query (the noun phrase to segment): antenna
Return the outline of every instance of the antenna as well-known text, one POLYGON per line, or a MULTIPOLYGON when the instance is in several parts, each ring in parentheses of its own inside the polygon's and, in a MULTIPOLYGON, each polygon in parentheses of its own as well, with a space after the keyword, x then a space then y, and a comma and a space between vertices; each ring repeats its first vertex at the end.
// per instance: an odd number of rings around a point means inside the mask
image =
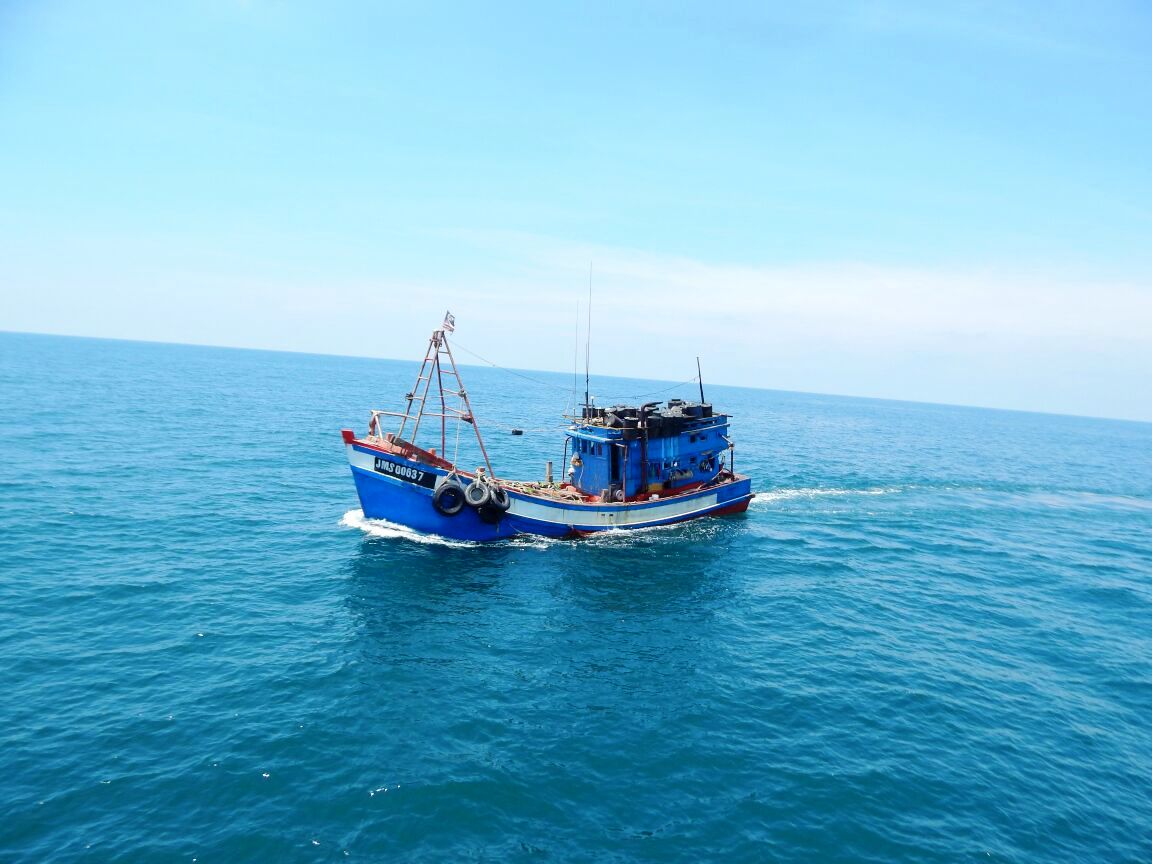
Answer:
POLYGON ((702 375, 700 367, 700 359, 698 355, 696 359, 697 363, 698 373, 697 379, 699 385, 700 399, 702 405, 705 401, 702 379, 702 375))
POLYGON ((575 408, 578 396, 578 364, 579 342, 580 308, 580 303, 577 299, 576 306, 575 329, 573 363, 573 382, 572 401, 571 403, 573 415, 575 412, 575 408))
POLYGON ((590 405, 589 389, 590 367, 590 342, 591 320, 592 282, 592 263, 590 260, 589 269, 588 306, 588 317, 586 331, 586 345, 585 358, 586 362, 585 389, 585 407, 590 405))

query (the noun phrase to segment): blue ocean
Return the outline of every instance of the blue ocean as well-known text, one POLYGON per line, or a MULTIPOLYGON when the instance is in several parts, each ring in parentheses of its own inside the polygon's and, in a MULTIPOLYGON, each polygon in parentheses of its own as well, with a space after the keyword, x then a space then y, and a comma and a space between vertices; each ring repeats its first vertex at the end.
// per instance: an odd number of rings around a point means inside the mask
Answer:
MULTIPOLYGON (((1152 424, 708 386, 706 397, 733 417, 737 470, 752 475, 757 496, 747 514, 574 541, 526 539, 482 546, 422 536, 360 516, 339 429, 365 430, 369 408, 396 408, 416 375, 417 363, 0 333, 0 860, 17 862, 512 861, 601 862, 1152 862, 1152 424)), ((462 368, 497 473, 534 480, 562 456, 561 412, 571 400, 572 376, 476 366, 462 368)), ((593 376, 600 404, 631 397, 692 397, 694 386, 593 376)), ((381 346, 381 353, 419 357, 425 334, 381 346)))

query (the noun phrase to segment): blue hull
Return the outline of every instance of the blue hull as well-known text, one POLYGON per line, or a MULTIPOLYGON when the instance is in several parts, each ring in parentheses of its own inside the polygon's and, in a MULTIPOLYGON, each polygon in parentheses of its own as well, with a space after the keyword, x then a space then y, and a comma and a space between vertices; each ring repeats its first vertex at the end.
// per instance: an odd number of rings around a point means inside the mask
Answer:
MULTIPOLYGON (((608 530, 622 530, 659 526, 701 517, 744 511, 752 497, 749 478, 741 477, 712 487, 654 501, 626 503, 571 503, 509 490, 510 508, 495 524, 484 521, 477 510, 467 506, 454 515, 443 515, 433 504, 434 488, 381 473, 371 467, 378 453, 375 449, 349 443, 347 447, 352 472, 363 512, 366 517, 404 525, 418 531, 460 540, 493 541, 521 535, 531 535, 557 538, 583 535, 608 530)), ((388 460, 412 469, 431 484, 433 475, 438 486, 448 472, 389 454, 388 460)))
POLYGON ((381 477, 354 466, 352 471, 362 510, 367 518, 382 519, 409 527, 418 531, 456 539, 473 540, 496 540, 508 538, 520 533, 507 524, 507 517, 494 525, 483 522, 475 509, 466 506, 455 516, 444 516, 433 506, 431 490, 381 477))

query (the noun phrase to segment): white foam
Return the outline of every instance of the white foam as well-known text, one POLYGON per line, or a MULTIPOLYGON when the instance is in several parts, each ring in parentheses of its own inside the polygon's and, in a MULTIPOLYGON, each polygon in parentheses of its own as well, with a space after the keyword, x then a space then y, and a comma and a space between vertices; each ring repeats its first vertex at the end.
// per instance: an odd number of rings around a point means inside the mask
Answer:
POLYGON ((361 509, 353 509, 344 514, 340 521, 343 526, 363 531, 371 536, 387 539, 401 539, 416 543, 453 547, 471 547, 479 544, 473 541, 454 540, 437 535, 422 533, 408 527, 380 519, 367 519, 361 509))
MULTIPOLYGON (((423 544, 459 548, 466 548, 484 545, 478 541, 455 540, 432 534, 423 533, 402 525, 381 519, 371 519, 364 516, 362 510, 357 509, 346 512, 340 521, 343 526, 361 531, 371 536, 386 539, 398 539, 423 544)), ((553 538, 531 534, 521 534, 499 542, 518 549, 543 550, 557 545, 575 542, 608 544, 625 542, 639 534, 661 531, 683 529, 685 522, 662 525, 623 529, 617 528, 589 533, 577 538, 553 538)))
POLYGON ((860 496, 874 496, 900 493, 902 489, 894 487, 881 487, 865 489, 816 488, 781 489, 756 492, 756 496, 751 503, 750 507, 763 507, 775 502, 782 501, 825 497, 860 496))
POLYGON ((581 541, 594 543, 598 542, 605 543, 626 542, 631 538, 652 533, 674 531, 683 531, 688 524, 702 522, 702 519, 693 519, 657 525, 624 528, 614 527, 581 536, 581 541))

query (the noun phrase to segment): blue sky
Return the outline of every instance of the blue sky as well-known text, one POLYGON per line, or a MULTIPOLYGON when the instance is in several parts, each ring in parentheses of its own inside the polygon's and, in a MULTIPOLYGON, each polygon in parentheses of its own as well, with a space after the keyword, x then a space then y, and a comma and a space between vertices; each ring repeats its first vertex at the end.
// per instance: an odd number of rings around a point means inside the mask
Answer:
POLYGON ((313 3, 264 0, 148 3, 17 0, 0 5, 0 329, 413 358, 446 307, 456 312, 461 342, 504 366, 570 369, 575 315, 592 262, 595 298, 594 365, 603 374, 688 379, 700 354, 715 382, 1152 420, 1152 7, 1145 2, 967 2, 451 4, 313 3))

